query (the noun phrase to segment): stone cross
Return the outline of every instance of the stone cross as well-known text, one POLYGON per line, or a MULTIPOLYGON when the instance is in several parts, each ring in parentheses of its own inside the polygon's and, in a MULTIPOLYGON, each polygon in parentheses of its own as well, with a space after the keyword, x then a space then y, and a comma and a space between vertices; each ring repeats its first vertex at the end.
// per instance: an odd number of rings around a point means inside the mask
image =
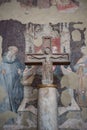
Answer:
POLYGON ((56 130, 60 129, 58 127, 58 104, 57 102, 58 98, 58 94, 56 89, 56 85, 53 84, 53 65, 69 65, 70 63, 69 58, 69 54, 65 53, 60 54, 55 53, 55 54, 50 53, 50 49, 48 48, 47 47, 44 53, 45 54, 27 54, 25 57, 25 64, 28 65, 42 65, 42 83, 41 85, 37 85, 39 86, 38 95, 38 114, 37 129, 40 130, 56 130))
POLYGON ((42 65, 42 84, 52 84, 53 82, 53 65, 66 65, 70 64, 69 59, 69 54, 67 53, 58 54, 60 53, 56 54, 58 53, 53 54, 55 53, 52 54, 50 50, 50 48, 46 48, 44 54, 27 54, 25 57, 25 64, 28 65, 42 65))

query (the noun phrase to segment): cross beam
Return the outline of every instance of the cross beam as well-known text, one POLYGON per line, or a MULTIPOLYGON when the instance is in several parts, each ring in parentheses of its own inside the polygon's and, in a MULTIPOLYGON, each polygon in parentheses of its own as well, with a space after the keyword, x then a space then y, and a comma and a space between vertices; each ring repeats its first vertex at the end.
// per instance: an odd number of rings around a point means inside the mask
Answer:
MULTIPOLYGON (((70 63, 69 54, 67 53, 61 53, 63 54, 59 53, 55 53, 51 54, 49 58, 50 58, 50 60, 53 64, 54 65, 69 65, 70 63)), ((25 57, 25 65, 42 65, 42 64, 45 60, 48 55, 44 54, 26 54, 25 57)))

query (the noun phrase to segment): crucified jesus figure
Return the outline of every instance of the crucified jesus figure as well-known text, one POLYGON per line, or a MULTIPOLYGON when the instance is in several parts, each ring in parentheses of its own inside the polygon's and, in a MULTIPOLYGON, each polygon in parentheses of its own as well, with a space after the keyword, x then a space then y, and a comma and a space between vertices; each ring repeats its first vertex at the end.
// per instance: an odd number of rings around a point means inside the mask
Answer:
POLYGON ((64 64, 65 65, 66 64, 67 66, 70 62, 69 61, 69 55, 67 53, 61 54, 55 54, 57 53, 53 54, 51 53, 51 49, 48 47, 46 48, 45 49, 44 54, 28 54, 25 58, 25 64, 27 65, 31 65, 29 64, 34 65, 42 64, 42 84, 52 84, 53 82, 53 64, 60 65, 60 64, 64 64))

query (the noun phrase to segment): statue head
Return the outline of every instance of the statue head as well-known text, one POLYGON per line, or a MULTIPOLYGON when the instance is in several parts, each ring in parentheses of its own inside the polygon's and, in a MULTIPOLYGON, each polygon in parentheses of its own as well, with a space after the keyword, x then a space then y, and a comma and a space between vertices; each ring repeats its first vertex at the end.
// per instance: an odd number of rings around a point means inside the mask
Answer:
POLYGON ((58 53, 58 49, 57 46, 52 46, 52 53, 58 53))
POLYGON ((51 54, 51 49, 48 47, 46 47, 44 51, 45 54, 51 54))

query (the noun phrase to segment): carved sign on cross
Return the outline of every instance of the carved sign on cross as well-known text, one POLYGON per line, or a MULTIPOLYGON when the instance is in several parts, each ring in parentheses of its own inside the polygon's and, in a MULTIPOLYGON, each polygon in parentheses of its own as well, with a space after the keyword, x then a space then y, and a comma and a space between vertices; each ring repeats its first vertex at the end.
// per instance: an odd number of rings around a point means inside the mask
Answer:
POLYGON ((52 84, 53 82, 53 65, 69 65, 70 63, 69 58, 69 54, 67 53, 57 53, 53 54, 55 53, 52 54, 50 48, 46 48, 44 52, 44 54, 29 54, 25 55, 25 64, 28 65, 42 65, 42 84, 52 84))

